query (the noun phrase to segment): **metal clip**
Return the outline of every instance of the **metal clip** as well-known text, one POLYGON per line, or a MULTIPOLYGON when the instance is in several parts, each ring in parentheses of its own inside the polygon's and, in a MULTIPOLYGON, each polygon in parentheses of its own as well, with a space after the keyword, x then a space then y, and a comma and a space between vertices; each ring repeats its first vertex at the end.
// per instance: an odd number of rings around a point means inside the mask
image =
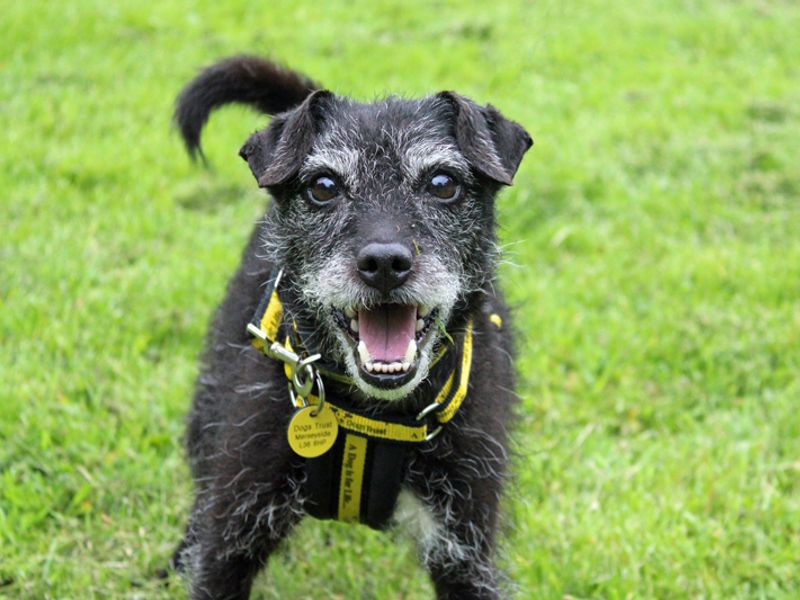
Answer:
POLYGON ((298 396, 306 397, 310 392, 317 378, 318 370, 311 364, 321 358, 321 354, 316 354, 301 360, 299 360, 290 364, 292 372, 291 380, 295 391, 298 396))
POLYGON ((265 355, 284 364, 289 365, 291 373, 290 395, 293 405, 298 396, 307 404, 306 399, 316 383, 320 400, 320 408, 317 408, 314 414, 316 415, 324 402, 325 396, 324 388, 321 376, 318 370, 313 364, 321 358, 321 354, 316 354, 303 358, 291 351, 278 342, 273 342, 268 346, 268 340, 265 333, 257 326, 251 323, 247 327, 247 331, 264 342, 263 351, 265 355))
MULTIPOLYGON (((295 392, 291 383, 287 383, 290 402, 294 408, 298 406, 298 401, 297 403, 298 398, 295 394, 295 392)), ((302 402, 302 406, 299 408, 305 408, 309 406, 308 399, 304 397, 300 397, 300 401, 302 402)))
MULTIPOLYGON (((326 400, 326 395, 323 381, 321 373, 316 369, 310 363, 303 365, 301 360, 300 366, 311 373, 306 380, 302 382, 299 388, 296 379, 293 374, 292 381, 288 384, 288 388, 291 404, 297 406, 298 397, 302 403, 302 408, 307 408, 310 404, 308 398, 314 383, 316 382, 318 403, 310 415, 316 417, 322 408, 326 400)), ((313 357, 304 360, 317 359, 313 357)))
POLYGON ((264 353, 271 358, 292 366, 296 365, 301 360, 299 356, 286 348, 278 342, 274 342, 269 346, 264 345, 264 353))

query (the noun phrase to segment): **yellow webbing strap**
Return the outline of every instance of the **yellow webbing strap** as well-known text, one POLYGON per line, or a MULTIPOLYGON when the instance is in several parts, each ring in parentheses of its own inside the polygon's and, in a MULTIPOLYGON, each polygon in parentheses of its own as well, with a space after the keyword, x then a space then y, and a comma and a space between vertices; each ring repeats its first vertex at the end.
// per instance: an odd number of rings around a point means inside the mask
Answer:
MULTIPOLYGON (((423 422, 416 426, 375 419, 354 413, 329 403, 337 418, 340 427, 365 436, 403 442, 420 442, 425 440, 428 434, 427 425, 423 422)), ((465 330, 460 369, 451 373, 444 385, 435 398, 436 403, 445 405, 443 409, 437 413, 437 420, 441 423, 449 422, 461 406, 467 391, 472 359, 473 329, 471 319, 465 330), (458 385, 451 399, 451 392, 457 375, 458 385)), ((265 310, 259 322, 259 327, 270 342, 276 341, 284 315, 283 307, 276 288, 272 290, 265 310)), ((321 370, 325 376, 346 383, 353 383, 347 376, 325 370, 321 370)), ((491 314, 490 321, 500 328, 502 322, 499 315, 491 314)), ((448 351, 445 345, 431 363, 435 364, 448 351)), ((291 382, 292 374, 290 365, 284 362, 284 373, 291 382)), ((283 342, 287 350, 293 351, 289 336, 283 342)), ((253 345, 263 350, 263 342, 257 338, 253 340, 253 345)), ((308 399, 309 404, 315 404, 319 400, 311 394, 308 399)), ((295 404, 299 408, 305 404, 303 398, 297 398, 295 404)))
POLYGON ((360 509, 368 440, 358 435, 347 434, 344 443, 344 451, 340 475, 338 510, 338 519, 345 522, 358 522, 360 518, 360 509))
MULTIPOLYGON (((273 289, 266 308, 258 323, 259 327, 264 334, 269 343, 276 342, 279 330, 283 317, 283 308, 276 289, 273 289)), ((252 341, 253 346, 263 351, 264 349, 264 341, 256 337, 252 341)))
POLYGON ((278 295, 277 290, 273 290, 267 307, 261 319, 260 327, 270 341, 276 341, 278 333, 283 317, 283 308, 278 295))
MULTIPOLYGON (((458 387, 449 403, 444 409, 437 413, 437 418, 440 423, 446 423, 452 419, 456 412, 460 407, 466 395, 469 381, 472 359, 473 335, 472 321, 470 320, 467 325, 464 338, 462 354, 461 368, 459 374, 458 387)), ((444 403, 450 394, 457 372, 453 372, 448 379, 443 387, 437 395, 435 401, 440 404, 444 403)))
MULTIPOLYGON (((339 427, 365 436, 400 442, 419 442, 424 441, 428 433, 427 425, 423 422, 416 426, 370 418, 349 411, 326 400, 326 404, 336 416, 339 427)), ((319 398, 311 393, 308 398, 308 404, 313 406, 319 404, 319 398)), ((295 406, 300 409, 306 405, 303 398, 297 397, 295 401, 295 406)))
POLYGON ((413 426, 375 419, 353 413, 328 402, 328 404, 336 416, 340 427, 371 437, 403 442, 420 442, 426 439, 427 433, 427 426, 424 422, 417 426, 413 426))

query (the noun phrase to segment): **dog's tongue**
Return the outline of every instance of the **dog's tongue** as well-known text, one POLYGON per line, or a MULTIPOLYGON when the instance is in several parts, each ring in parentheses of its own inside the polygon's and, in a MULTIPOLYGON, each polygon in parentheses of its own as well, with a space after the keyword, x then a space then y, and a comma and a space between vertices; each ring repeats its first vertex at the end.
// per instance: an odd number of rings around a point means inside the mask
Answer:
POLYGON ((403 361, 409 342, 415 337, 417 313, 416 307, 412 305, 387 304, 378 306, 368 310, 363 309, 359 310, 359 337, 365 344, 372 360, 386 363, 403 361))

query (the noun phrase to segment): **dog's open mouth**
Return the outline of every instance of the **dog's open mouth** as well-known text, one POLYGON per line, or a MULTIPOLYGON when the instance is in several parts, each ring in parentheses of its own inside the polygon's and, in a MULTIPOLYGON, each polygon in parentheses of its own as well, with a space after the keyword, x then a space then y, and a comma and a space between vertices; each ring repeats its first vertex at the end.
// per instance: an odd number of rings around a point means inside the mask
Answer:
POLYGON ((417 369, 419 354, 439 310, 415 305, 391 304, 381 304, 368 308, 364 307, 342 309, 333 308, 333 315, 339 325, 353 342, 353 349, 361 376, 369 383, 379 387, 390 388, 398 387, 411 380, 417 369))

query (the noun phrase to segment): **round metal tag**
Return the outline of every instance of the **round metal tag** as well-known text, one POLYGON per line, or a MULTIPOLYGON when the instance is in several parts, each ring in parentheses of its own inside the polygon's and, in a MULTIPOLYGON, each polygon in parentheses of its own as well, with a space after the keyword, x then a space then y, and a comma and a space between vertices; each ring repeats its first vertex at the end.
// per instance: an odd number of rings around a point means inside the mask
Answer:
POLYGON ((289 424, 287 434, 289 445, 296 454, 306 458, 315 458, 325 453, 334 445, 338 432, 338 424, 335 414, 327 404, 323 404, 322 407, 311 405, 298 410, 292 417, 289 424))

